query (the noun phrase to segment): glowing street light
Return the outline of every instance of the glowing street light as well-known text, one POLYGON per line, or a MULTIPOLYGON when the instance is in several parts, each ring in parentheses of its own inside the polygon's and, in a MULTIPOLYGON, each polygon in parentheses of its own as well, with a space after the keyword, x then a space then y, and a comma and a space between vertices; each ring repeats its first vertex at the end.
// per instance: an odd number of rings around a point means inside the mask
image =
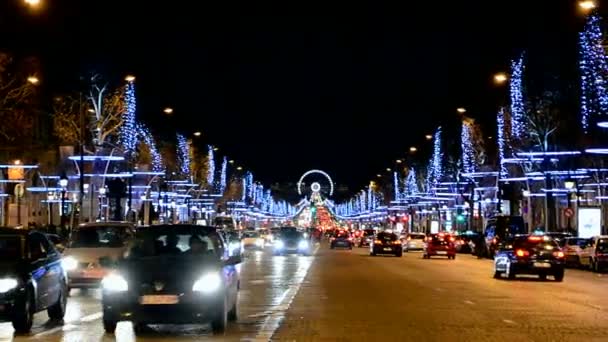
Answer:
POLYGON ((456 109, 457 112, 461 114, 462 114, 466 113, 466 109, 462 107, 460 107, 456 109))
POLYGON ((236 169, 239 171, 241 171, 243 168, 240 166, 239 165, 236 169))
POLYGON ((230 165, 231 164, 234 164, 235 161, 233 160, 229 160, 230 165))
POLYGON ((417 148, 414 146, 413 146, 409 148, 409 151, 413 153, 417 151, 417 148))
POLYGON ((24 0, 25 4, 29 5, 31 7, 38 7, 40 5, 41 1, 39 0, 24 0))
POLYGON ((387 167, 386 170, 386 172, 389 172, 393 171, 393 169, 392 171, 390 167, 387 167))
POLYGON ((14 165, 21 165, 21 161, 18 159, 14 161, 14 165))
POLYGON ((397 159, 396 162, 397 164, 401 164, 402 162, 402 160, 401 159, 397 159))
POLYGON ((163 111, 164 113, 169 115, 173 113, 173 109, 169 107, 166 107, 163 111))
POLYGON ((429 134, 428 134, 426 135, 425 136, 426 140, 431 140, 433 139, 433 135, 429 134))
POLYGON ((218 147, 214 147, 213 150, 213 151, 217 151, 220 149, 218 147))
POLYGON ((195 132, 194 131, 194 135, 195 137, 199 137, 203 134, 199 131, 195 132))
POLYGON ((131 75, 127 75, 125 78, 125 81, 130 82, 134 82, 135 80, 135 76, 131 75))
POLYGON ((40 81, 36 76, 30 76, 27 78, 27 82, 28 82, 33 85, 37 85, 40 81))
POLYGON ((494 82, 497 84, 501 84, 505 83, 508 79, 508 78, 507 74, 503 72, 499 72, 494 75, 494 82))
POLYGON ((597 6, 596 2, 591 0, 584 0, 578 2, 578 5, 581 10, 585 12, 589 12, 595 9, 597 6))
MULTIPOLYGON (((379 178, 380 178, 383 176, 380 174, 375 175, 379 178)), ((373 181, 372 180, 372 182, 373 182, 373 181)))

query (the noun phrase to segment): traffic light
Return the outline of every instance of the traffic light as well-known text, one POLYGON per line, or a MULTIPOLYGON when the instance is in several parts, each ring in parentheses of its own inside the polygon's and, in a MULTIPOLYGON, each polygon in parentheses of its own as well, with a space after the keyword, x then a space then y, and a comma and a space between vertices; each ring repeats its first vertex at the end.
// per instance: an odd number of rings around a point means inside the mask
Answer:
POLYGON ((456 221, 459 223, 463 223, 465 220, 465 218, 463 214, 463 210, 462 208, 458 208, 457 210, 456 221))

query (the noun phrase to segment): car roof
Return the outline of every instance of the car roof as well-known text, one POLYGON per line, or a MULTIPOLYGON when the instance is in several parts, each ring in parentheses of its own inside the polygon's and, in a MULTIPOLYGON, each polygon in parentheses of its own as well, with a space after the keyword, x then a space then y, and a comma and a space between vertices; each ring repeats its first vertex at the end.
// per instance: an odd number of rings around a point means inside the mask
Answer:
POLYGON ((83 223, 78 226, 78 228, 83 228, 104 227, 134 227, 134 224, 124 221, 110 221, 106 222, 93 222, 83 223))
POLYGON ((189 230, 192 231, 203 231, 208 233, 213 232, 218 232, 218 228, 211 226, 207 226, 187 224, 161 224, 157 225, 154 225, 143 227, 137 230, 138 233, 152 232, 159 231, 163 231, 172 232, 170 231, 179 232, 184 232, 189 230))

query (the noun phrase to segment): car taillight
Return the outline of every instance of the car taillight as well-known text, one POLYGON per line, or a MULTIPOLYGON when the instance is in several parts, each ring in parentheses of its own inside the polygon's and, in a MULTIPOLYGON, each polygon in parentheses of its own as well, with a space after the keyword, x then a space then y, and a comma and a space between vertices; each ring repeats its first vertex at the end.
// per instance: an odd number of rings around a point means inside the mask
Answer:
POLYGON ((397 240, 396 240, 392 242, 394 243, 393 244, 397 245, 401 244, 401 241, 397 240))
POLYGON ((374 244, 382 244, 382 241, 380 240, 376 240, 375 239, 374 244))
POLYGON ((553 255, 557 258, 564 258, 564 253, 561 251, 555 251, 557 252, 553 252, 553 255))
POLYGON ((407 237, 407 241, 411 241, 411 237, 407 237))
POLYGON ((492 239, 492 244, 496 244, 497 243, 497 239, 495 238, 492 239))
POLYGON ((525 257, 529 256, 529 252, 527 250, 519 249, 517 250, 516 251, 516 256, 519 257, 525 257))
POLYGON ((450 236, 449 241, 454 242, 455 240, 452 236, 451 238, 450 236))
POLYGON ((351 241, 354 239, 351 237, 349 237, 348 240, 351 241))

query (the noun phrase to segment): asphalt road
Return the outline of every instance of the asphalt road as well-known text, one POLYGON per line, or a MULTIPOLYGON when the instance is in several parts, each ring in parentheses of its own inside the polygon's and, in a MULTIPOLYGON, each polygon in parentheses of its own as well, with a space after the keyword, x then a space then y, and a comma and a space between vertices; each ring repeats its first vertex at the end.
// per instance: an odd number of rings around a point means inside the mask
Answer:
POLYGON ((154 326, 142 335, 134 336, 130 323, 120 323, 115 336, 105 334, 102 328, 98 291, 74 292, 69 302, 68 311, 63 325, 47 325, 45 313, 38 313, 32 335, 14 336, 10 324, 0 324, 0 341, 191 341, 212 340, 235 341, 534 341, 608 341, 608 297, 604 294, 608 286, 608 275, 568 269, 563 283, 526 278, 513 281, 492 279, 491 260, 479 260, 469 255, 459 255, 455 260, 439 259, 423 260, 420 253, 407 253, 401 258, 368 256, 367 249, 331 250, 323 244, 314 257, 288 256, 273 257, 269 251, 251 253, 241 267, 242 286, 238 323, 231 325, 225 337, 213 337, 208 326, 154 326))

